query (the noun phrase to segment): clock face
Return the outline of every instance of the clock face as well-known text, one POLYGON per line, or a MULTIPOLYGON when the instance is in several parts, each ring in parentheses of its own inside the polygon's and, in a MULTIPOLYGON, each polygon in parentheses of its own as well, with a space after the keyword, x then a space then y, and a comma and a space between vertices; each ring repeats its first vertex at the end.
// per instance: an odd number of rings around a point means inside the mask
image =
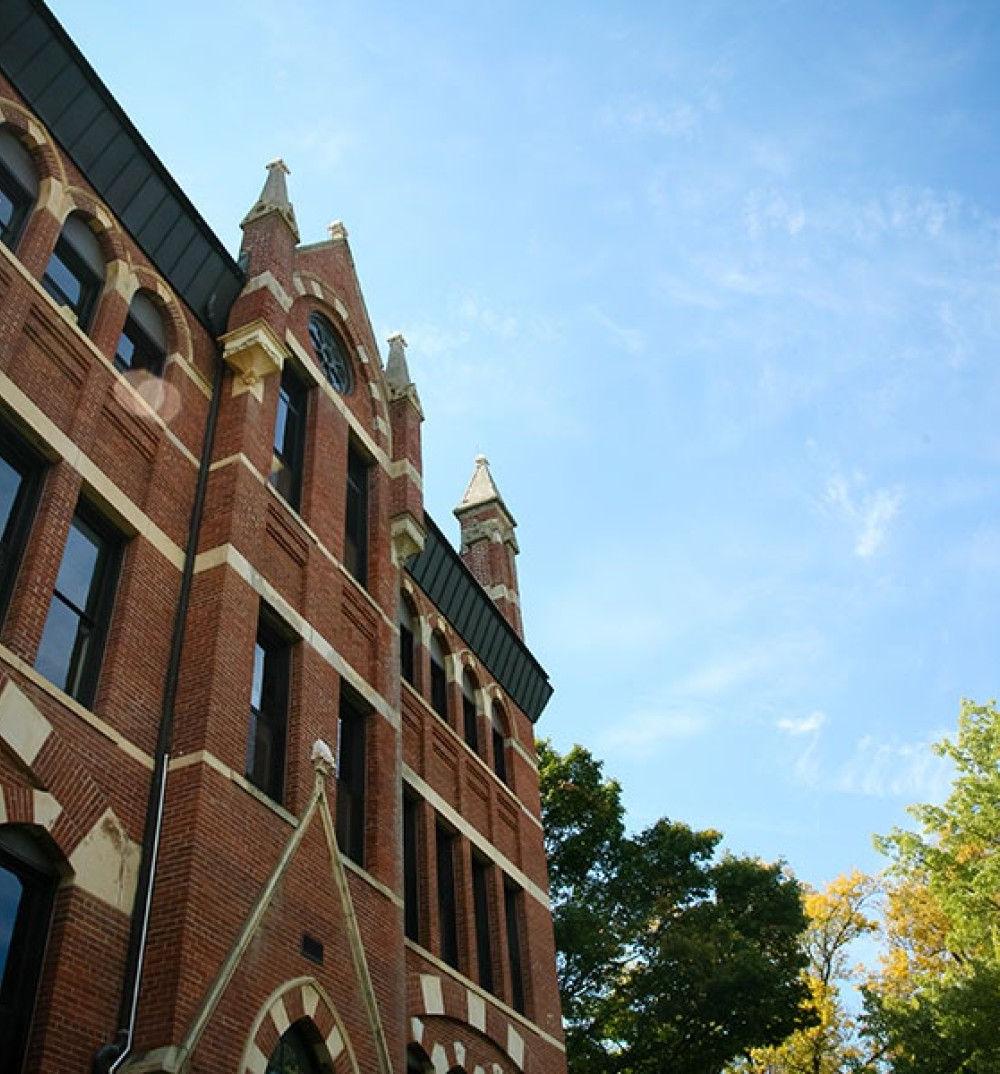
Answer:
POLYGON ((313 312, 309 319, 308 331, 316 357, 330 385, 340 394, 350 394, 354 385, 351 365, 343 344, 327 319, 321 313, 313 312))

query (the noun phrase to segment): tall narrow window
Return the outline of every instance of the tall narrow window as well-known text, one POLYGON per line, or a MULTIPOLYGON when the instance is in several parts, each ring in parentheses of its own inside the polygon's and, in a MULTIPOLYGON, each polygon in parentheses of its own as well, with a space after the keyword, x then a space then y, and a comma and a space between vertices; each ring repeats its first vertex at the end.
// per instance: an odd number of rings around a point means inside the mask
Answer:
POLYGON ((493 764, 495 773, 502 782, 507 783, 508 779, 505 746, 505 726, 506 722, 504 712, 500 705, 494 702, 491 711, 493 764))
POLYGON ((30 1028, 38 980, 50 922, 53 899, 59 876, 48 856, 29 834, 17 827, 0 828, 0 1054, 4 1059, 4 1070, 20 1070, 30 1028))
POLYGON ((300 506, 303 459, 304 455, 307 391, 305 384, 290 362, 286 360, 281 378, 275 427, 270 482, 293 509, 298 510, 300 506))
POLYGON ((512 992, 511 999, 513 1008, 518 1012, 523 1014, 525 1009, 520 920, 521 891, 511 881, 504 879, 504 902, 507 938, 508 959, 512 992))
POLYGON ((465 741, 473 751, 478 751, 479 738, 478 733, 478 712, 475 697, 476 685, 470 673, 466 671, 463 675, 462 682, 463 726, 465 741))
POLYGON ((398 617, 400 636, 400 670, 403 679, 413 686, 415 681, 415 657, 414 638, 416 623, 416 618, 409 600, 405 595, 401 593, 399 602, 398 617))
POLYGON ((87 330, 105 275, 105 264, 98 242, 85 217, 79 213, 73 213, 67 218, 42 279, 42 286, 57 303, 70 309, 82 330, 87 330))
POLYGON ((56 685, 86 706, 90 706, 94 699, 119 571, 121 546, 120 538, 89 505, 81 501, 70 526, 62 559, 35 663, 37 670, 56 685))
POLYGON ((368 573, 369 463, 353 443, 349 443, 346 505, 344 566, 362 586, 367 585, 368 573))
POLYGON ((15 249, 25 223, 38 194, 38 183, 37 174, 29 152, 10 128, 0 128, 0 240, 10 249, 15 249))
POLYGON ((37 502, 41 482, 42 464, 34 454, 25 448, 15 436, 7 433, 0 426, 0 620, 5 613, 27 539, 37 502))
POLYGON ((278 632, 270 615, 263 609, 259 620, 255 645, 251 694, 251 706, 245 774, 250 781, 274 801, 283 801, 290 660, 290 644, 278 632))
POLYGON ((338 844, 342 853, 360 865, 364 866, 365 823, 366 743, 367 708, 361 698, 342 681, 339 715, 337 760, 338 766, 336 824, 338 844))
POLYGON ((458 944, 454 854, 456 837, 451 831, 443 826, 440 821, 436 825, 436 849, 439 922, 441 942, 440 956, 445 962, 457 969, 459 964, 458 955, 458 944))
POLYGON ((417 799, 405 792, 403 798, 404 911, 404 924, 405 936, 414 941, 419 941, 419 884, 417 840, 418 836, 417 799))
POLYGON ((447 722, 448 716, 447 690, 447 681, 445 667, 445 652, 443 642, 439 633, 435 631, 431 636, 430 647, 430 668, 431 704, 433 709, 441 718, 447 722))
POLYGON ((492 960, 492 951, 489 915, 489 881, 491 869, 487 861, 476 853, 472 855, 472 867, 473 893, 479 983, 485 989, 492 992, 494 987, 492 960))
POLYGON ((144 371, 158 377, 162 376, 167 346, 167 339, 162 317, 153 300, 147 293, 140 291, 132 299, 125 324, 116 349, 114 364, 120 372, 144 371))

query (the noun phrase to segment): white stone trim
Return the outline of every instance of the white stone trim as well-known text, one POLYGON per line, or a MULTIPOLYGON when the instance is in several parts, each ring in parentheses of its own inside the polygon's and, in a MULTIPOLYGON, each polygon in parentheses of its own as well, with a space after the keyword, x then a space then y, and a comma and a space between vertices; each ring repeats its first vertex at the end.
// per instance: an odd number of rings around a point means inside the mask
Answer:
POLYGON ((84 483, 96 492, 137 534, 142 536, 180 571, 183 567, 184 552, 134 503, 105 474, 82 450, 76 443, 52 422, 28 396, 4 373, 0 371, 0 396, 59 456, 79 474, 84 483))
POLYGON ((0 643, 0 659, 6 662, 38 687, 51 696, 117 746, 120 750, 149 771, 153 770, 153 759, 100 717, 58 688, 8 648, 0 643))
POLYGON ((540 886, 504 855, 482 834, 424 780, 408 766, 404 764, 402 768, 402 777, 457 830, 485 856, 489 858, 546 909, 550 908, 549 898, 540 886))
MULTIPOLYGON (((559 1051, 565 1051, 565 1045, 555 1038, 539 1025, 513 1009, 496 996, 484 990, 475 982, 468 978, 408 937, 404 937, 404 945, 420 958, 436 968, 440 973, 452 979, 469 990, 474 992, 508 1019, 522 1026, 559 1051)), ((421 974, 421 978, 434 975, 421 974)), ((422 1043, 422 1038, 416 1038, 418 1043, 422 1043)))
POLYGON ((315 651, 358 691, 365 699, 397 731, 400 724, 399 714, 364 678, 312 624, 297 612, 258 570, 231 544, 227 543, 198 554, 195 563, 195 574, 209 571, 225 565, 245 581, 294 631, 299 637, 315 651))
POLYGON ((297 357, 301 365, 318 388, 323 391, 348 423, 357 438, 380 467, 388 473, 391 461, 385 450, 377 444, 371 434, 359 421, 339 394, 329 384, 316 366, 314 359, 310 357, 290 330, 286 330, 285 342, 297 357))
POLYGON ((242 290, 241 295, 247 295, 261 289, 269 291, 280 305, 285 313, 289 311, 294 301, 285 289, 269 269, 249 279, 242 290))

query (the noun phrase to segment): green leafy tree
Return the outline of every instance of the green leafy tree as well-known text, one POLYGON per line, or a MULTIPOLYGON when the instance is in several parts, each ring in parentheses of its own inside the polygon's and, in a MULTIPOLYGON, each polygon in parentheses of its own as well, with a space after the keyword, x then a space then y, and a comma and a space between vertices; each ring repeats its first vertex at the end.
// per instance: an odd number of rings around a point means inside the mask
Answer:
POLYGON ((881 970, 866 987, 866 1014, 869 1033, 883 1044, 897 1074, 1000 1074, 1000 1035, 997 1030, 1000 1007, 1000 715, 994 703, 979 705, 966 701, 962 705, 956 739, 937 743, 935 750, 952 761, 955 772, 950 795, 942 806, 920 805, 910 809, 919 826, 916 831, 896 830, 875 842, 890 858, 887 924, 888 947, 881 970))
POLYGON ((799 974, 806 960, 798 939, 806 924, 799 885, 781 866, 718 853, 721 834, 662 819, 633 837, 625 834, 620 785, 604 776, 602 764, 579 745, 563 756, 543 742, 539 750, 543 816, 550 867, 550 883, 570 1070, 595 1074, 661 1074, 665 1071, 717 1074, 730 1060, 754 1047, 777 1043, 812 1018, 806 1006, 807 990, 799 974))
POLYGON ((876 933, 880 925, 872 915, 877 894, 875 880, 858 871, 832 880, 822 891, 807 891, 805 906, 809 924, 802 940, 809 962, 802 974, 809 990, 808 1006, 815 1014, 815 1024, 795 1031, 780 1045, 754 1050, 749 1057, 733 1067, 733 1074, 842 1074, 848 1071, 875 1071, 877 1059, 844 1004, 841 990, 856 979, 861 969, 851 964, 851 950, 856 941, 876 933))

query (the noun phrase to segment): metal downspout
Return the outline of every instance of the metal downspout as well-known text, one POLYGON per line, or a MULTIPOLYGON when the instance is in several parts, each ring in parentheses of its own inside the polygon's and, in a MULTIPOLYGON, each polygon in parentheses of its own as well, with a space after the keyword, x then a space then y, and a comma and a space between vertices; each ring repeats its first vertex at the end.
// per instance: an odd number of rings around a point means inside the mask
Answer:
POLYGON ((193 576, 221 398, 224 370, 221 349, 217 347, 211 399, 203 440, 194 499, 191 512, 179 595, 175 611, 150 790, 147 805, 136 894, 131 919, 117 1029, 114 1039, 100 1047, 95 1054, 92 1066, 94 1074, 114 1074, 129 1056, 132 1049, 163 821, 167 777, 172 739, 179 674, 193 576))

